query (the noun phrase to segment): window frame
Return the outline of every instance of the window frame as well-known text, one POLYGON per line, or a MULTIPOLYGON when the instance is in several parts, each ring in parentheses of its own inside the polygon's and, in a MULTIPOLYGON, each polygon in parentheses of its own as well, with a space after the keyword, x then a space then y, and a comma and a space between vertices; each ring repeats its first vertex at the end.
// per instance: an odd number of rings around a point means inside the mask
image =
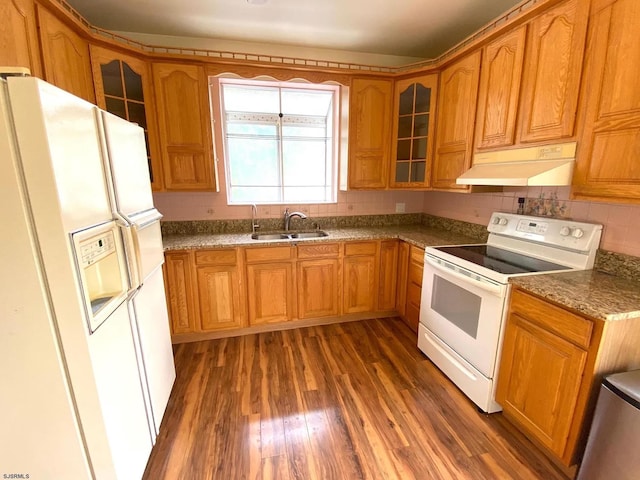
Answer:
MULTIPOLYGON (((218 120, 224 167, 226 194, 226 204, 232 206, 257 204, 262 205, 313 204, 333 204, 337 203, 340 145, 340 120, 341 84, 332 83, 314 83, 304 80, 281 81, 270 79, 246 79, 234 77, 220 77, 216 78, 216 97, 218 104, 217 120, 218 120), (324 187, 330 189, 329 198, 324 201, 320 201, 316 199, 288 201, 284 199, 284 190, 286 186, 282 175, 284 162, 281 152, 283 141, 281 133, 281 125, 278 126, 278 170, 277 174, 280 180, 281 200, 277 201, 270 200, 260 201, 256 199, 250 200, 232 201, 231 194, 231 178, 230 171, 231 167, 228 154, 229 149, 228 142, 226 113, 223 88, 223 84, 245 86, 268 87, 283 89, 293 89, 327 91, 332 93, 331 115, 329 119, 331 134, 330 148, 331 152, 331 161, 324 164, 332 169, 327 178, 330 182, 324 187)), ((292 188, 297 185, 288 185, 292 188)))

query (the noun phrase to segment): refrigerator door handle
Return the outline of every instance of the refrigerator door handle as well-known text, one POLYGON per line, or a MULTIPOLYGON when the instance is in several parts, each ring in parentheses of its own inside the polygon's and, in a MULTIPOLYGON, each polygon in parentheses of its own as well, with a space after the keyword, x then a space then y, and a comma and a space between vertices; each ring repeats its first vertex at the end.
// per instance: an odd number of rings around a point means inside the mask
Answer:
POLYGON ((138 273, 137 277, 140 286, 144 283, 149 275, 159 266, 164 262, 164 257, 160 221, 162 215, 155 209, 151 209, 127 218, 127 220, 131 226, 132 242, 132 247, 136 257, 138 273))
POLYGON ((139 243, 134 232, 134 227, 128 223, 126 223, 119 221, 118 224, 121 230, 123 242, 125 247, 125 252, 127 263, 127 267, 129 279, 129 287, 131 291, 137 289, 141 282, 140 276, 141 268, 141 261, 139 251, 139 243))
POLYGON ((140 230, 156 222, 160 221, 163 216, 161 213, 154 208, 146 212, 142 215, 136 216, 140 219, 129 218, 130 223, 131 223, 140 230))

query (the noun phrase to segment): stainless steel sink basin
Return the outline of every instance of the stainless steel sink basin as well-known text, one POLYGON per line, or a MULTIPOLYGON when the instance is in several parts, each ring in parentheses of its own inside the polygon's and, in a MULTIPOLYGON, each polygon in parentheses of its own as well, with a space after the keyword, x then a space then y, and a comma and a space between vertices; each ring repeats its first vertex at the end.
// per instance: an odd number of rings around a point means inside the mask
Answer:
POLYGON ((308 232, 303 232, 295 233, 291 234, 291 237, 295 239, 296 237, 297 239, 316 238, 325 237, 329 235, 325 231, 317 230, 316 231, 308 232))
POLYGON ((283 240, 302 239, 319 238, 328 236, 327 232, 320 230, 308 232, 275 233, 255 233, 250 236, 254 240, 264 241, 269 240, 283 240))
POLYGON ((272 240, 291 239, 291 234, 277 233, 269 233, 261 234, 255 233, 251 235, 251 238, 255 240, 272 240))

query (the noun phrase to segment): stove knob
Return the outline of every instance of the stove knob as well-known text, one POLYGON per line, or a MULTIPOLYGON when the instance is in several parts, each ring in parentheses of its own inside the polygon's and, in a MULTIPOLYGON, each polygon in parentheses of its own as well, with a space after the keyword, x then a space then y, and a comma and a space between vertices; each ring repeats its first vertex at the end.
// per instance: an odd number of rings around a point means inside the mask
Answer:
POLYGON ((569 227, 565 226, 563 227, 561 227, 560 232, 559 232, 561 236, 568 236, 571 234, 571 230, 569 227))
POLYGON ((493 217, 492 222, 492 224, 496 224, 495 225, 499 224, 501 219, 499 218, 501 217, 493 217))
POLYGON ((507 225, 508 221, 508 219, 506 218, 500 218, 499 220, 499 224, 502 225, 507 225))
POLYGON ((572 237, 576 238, 580 238, 584 236, 584 232, 583 230, 579 228, 575 228, 571 233, 572 237))

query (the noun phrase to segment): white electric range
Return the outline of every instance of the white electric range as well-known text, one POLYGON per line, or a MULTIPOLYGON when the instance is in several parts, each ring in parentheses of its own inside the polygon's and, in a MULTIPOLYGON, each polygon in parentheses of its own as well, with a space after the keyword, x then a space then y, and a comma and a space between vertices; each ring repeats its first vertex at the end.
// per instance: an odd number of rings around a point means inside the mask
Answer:
POLYGON ((418 342, 418 346, 483 412, 492 413, 503 409, 495 400, 495 386, 510 288, 509 278, 516 276, 589 269, 593 266, 602 231, 602 225, 497 212, 492 214, 488 227, 489 235, 487 244, 432 247, 426 247, 418 342))

